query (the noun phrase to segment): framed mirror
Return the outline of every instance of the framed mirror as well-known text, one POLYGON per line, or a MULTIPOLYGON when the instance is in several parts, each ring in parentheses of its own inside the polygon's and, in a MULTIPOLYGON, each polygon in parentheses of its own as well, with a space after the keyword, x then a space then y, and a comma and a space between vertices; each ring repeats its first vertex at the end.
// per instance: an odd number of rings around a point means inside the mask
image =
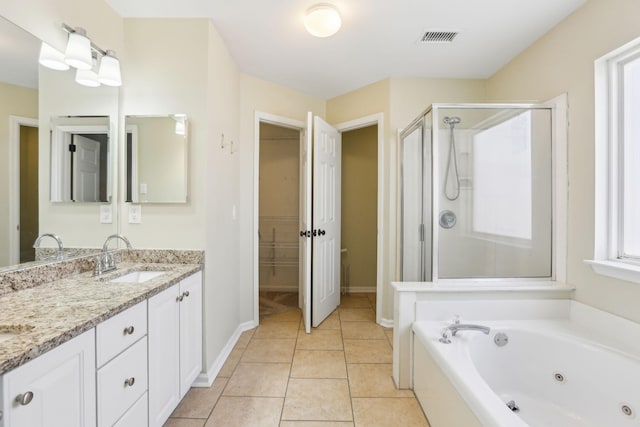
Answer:
POLYGON ((110 182, 111 178, 110 145, 110 125, 109 117, 56 117, 52 119, 51 128, 51 146, 50 201, 55 202, 105 203, 111 200, 110 182))
POLYGON ((133 203, 186 203, 188 199, 188 122, 186 114, 174 114, 170 115, 138 116, 126 116, 125 161, 125 201, 133 203))
POLYGON ((0 78, 0 170, 5 171, 0 178, 0 272, 18 269, 38 263, 55 261, 48 258, 46 250, 58 248, 54 239, 43 239, 40 247, 45 249, 37 253, 33 247, 37 236, 46 233, 55 233, 62 239, 66 255, 86 255, 98 250, 107 235, 118 233, 117 182, 117 175, 113 169, 117 164, 117 146, 111 144, 106 175, 107 200, 111 194, 110 210, 113 216, 104 222, 100 214, 106 203, 54 203, 50 201, 51 177, 51 136, 54 131, 53 117, 108 117, 109 135, 115 135, 119 110, 119 89, 110 87, 89 88, 77 85, 74 71, 53 71, 37 65, 41 40, 0 15, 0 78))

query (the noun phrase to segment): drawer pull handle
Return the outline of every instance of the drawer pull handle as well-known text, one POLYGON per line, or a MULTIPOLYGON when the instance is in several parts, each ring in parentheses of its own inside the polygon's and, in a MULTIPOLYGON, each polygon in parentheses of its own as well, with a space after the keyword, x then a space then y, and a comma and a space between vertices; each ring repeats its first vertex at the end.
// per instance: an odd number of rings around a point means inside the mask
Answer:
POLYGON ((133 386, 135 382, 135 378, 134 377, 130 377, 132 378, 129 378, 124 381, 126 387, 127 386, 133 386))
POLYGON ((15 400, 21 405, 24 406, 28 405, 33 399, 34 395, 33 392, 29 391, 25 393, 18 395, 15 400))
POLYGON ((124 328, 124 333, 125 335, 129 335, 133 334, 135 329, 134 326, 131 326, 124 328))

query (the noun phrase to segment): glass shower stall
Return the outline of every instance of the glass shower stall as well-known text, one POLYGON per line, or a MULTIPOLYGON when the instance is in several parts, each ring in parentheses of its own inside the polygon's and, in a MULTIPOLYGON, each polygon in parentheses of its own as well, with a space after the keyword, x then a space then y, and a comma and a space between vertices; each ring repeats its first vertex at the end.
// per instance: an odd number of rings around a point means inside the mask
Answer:
POLYGON ((428 282, 449 279, 549 279, 553 277, 553 174, 552 155, 553 143, 552 108, 544 105, 528 104, 433 104, 400 133, 401 231, 401 281, 428 282))

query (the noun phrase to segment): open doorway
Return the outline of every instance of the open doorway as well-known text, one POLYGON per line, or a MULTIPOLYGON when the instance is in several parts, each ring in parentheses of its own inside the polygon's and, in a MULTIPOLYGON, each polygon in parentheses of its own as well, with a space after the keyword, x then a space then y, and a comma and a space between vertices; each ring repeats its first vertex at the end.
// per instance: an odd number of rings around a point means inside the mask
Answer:
POLYGON ((39 201, 38 176, 39 166, 39 144, 38 119, 16 116, 9 116, 9 232, 7 244, 7 252, 6 266, 34 260, 35 254, 32 246, 38 235, 39 201))
POLYGON ((377 277, 377 230, 378 214, 377 210, 378 196, 378 124, 342 132, 342 215, 341 242, 341 290, 343 295, 368 297, 375 311, 375 300, 377 277))
POLYGON ((301 130, 264 122, 259 122, 259 290, 259 319, 299 309, 299 238, 300 150, 301 130))
POLYGON ((38 236, 39 222, 39 213, 38 166, 39 150, 38 143, 39 133, 37 127, 24 125, 20 125, 19 134, 20 147, 19 150, 19 203, 19 262, 22 263, 35 260, 35 250, 32 245, 38 236))
MULTIPOLYGON (((368 299, 379 323, 381 319, 380 304, 376 305, 377 296, 382 292, 382 259, 383 231, 381 218, 384 201, 381 193, 383 156, 382 143, 383 115, 378 114, 340 124, 335 128, 309 114, 306 123, 258 112, 256 116, 255 135, 254 225, 256 232, 254 239, 254 318, 257 325, 263 316, 260 310, 265 304, 265 292, 292 292, 271 304, 282 310, 281 304, 293 307, 296 298, 291 285, 284 284, 286 273, 278 273, 287 261, 290 269, 294 270, 296 262, 285 254, 286 249, 295 253, 295 244, 291 241, 278 239, 287 235, 298 238, 298 307, 302 308, 306 330, 310 323, 319 324, 326 316, 321 309, 310 309, 310 304, 322 304, 326 289, 317 291, 326 285, 325 276, 316 276, 316 271, 323 271, 322 257, 318 260, 314 258, 325 253, 336 253, 335 262, 328 263, 336 273, 335 292, 339 298, 341 292, 368 299), (265 167, 262 147, 272 137, 262 138, 271 131, 265 124, 283 128, 293 132, 283 138, 299 144, 287 154, 291 164, 297 153, 299 157, 298 179, 293 175, 285 182, 281 175, 279 191, 286 189, 289 197, 298 196, 299 227, 286 234, 284 224, 273 225, 277 221, 286 222, 293 210, 285 212, 275 210, 273 215, 265 210, 262 188, 265 183, 265 167), (323 246, 332 232, 323 221, 323 216, 335 206, 339 225, 342 215, 342 187, 347 193, 346 211, 350 217, 347 222, 356 224, 345 232, 345 242, 351 241, 352 250, 340 244, 342 236, 341 227, 337 226, 337 246, 327 252, 323 246), (318 177, 329 176, 326 172, 333 169, 339 172, 330 181, 338 184, 333 194, 337 196, 320 202, 315 198, 327 185, 317 187, 315 182, 312 196, 310 183, 311 169, 316 170, 318 177), (336 166, 315 164, 326 154, 315 153, 311 159, 312 147, 334 147, 337 160, 336 166), (342 137, 344 133, 351 143, 344 155, 356 158, 346 166, 347 181, 342 185, 342 137), (363 184, 367 186, 366 198, 350 197, 350 193, 362 193, 363 184), (359 240, 366 240, 367 250, 362 250, 359 240), (310 276, 316 277, 315 286, 308 285, 310 276), (367 154, 358 159, 363 143, 367 154), (312 322, 308 317, 312 310, 317 316, 312 322), (313 241, 313 262, 309 255, 313 241), (310 134, 320 145, 312 144, 310 134), (309 297, 315 291, 323 294, 309 297), (366 215, 365 225, 359 224, 366 215), (313 222, 310 214, 313 210, 313 222)), ((295 273, 289 272, 289 279, 294 279, 295 273)), ((289 218, 292 225, 296 222, 289 218)))

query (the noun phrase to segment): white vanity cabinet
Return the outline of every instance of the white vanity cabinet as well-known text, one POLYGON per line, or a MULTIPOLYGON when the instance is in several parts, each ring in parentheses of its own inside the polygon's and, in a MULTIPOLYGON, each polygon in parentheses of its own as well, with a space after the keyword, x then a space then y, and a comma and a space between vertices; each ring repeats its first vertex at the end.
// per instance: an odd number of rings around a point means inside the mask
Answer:
POLYGON ((201 370, 202 358, 202 273, 198 272, 175 285, 152 297, 148 301, 149 378, 149 427, 162 426, 187 392, 201 370))
POLYGON ((84 333, 5 374, 0 379, 2 386, 2 419, 0 426, 9 427, 90 427, 96 425, 95 348, 95 330, 92 329, 84 333))
POLYGON ((146 409, 147 372, 147 302, 143 301, 100 324, 96 328, 97 390, 97 413, 98 427, 126 426, 137 427, 146 425, 146 414, 143 422, 140 422, 140 405, 144 404, 146 409), (142 397, 146 402, 139 402, 142 397))

